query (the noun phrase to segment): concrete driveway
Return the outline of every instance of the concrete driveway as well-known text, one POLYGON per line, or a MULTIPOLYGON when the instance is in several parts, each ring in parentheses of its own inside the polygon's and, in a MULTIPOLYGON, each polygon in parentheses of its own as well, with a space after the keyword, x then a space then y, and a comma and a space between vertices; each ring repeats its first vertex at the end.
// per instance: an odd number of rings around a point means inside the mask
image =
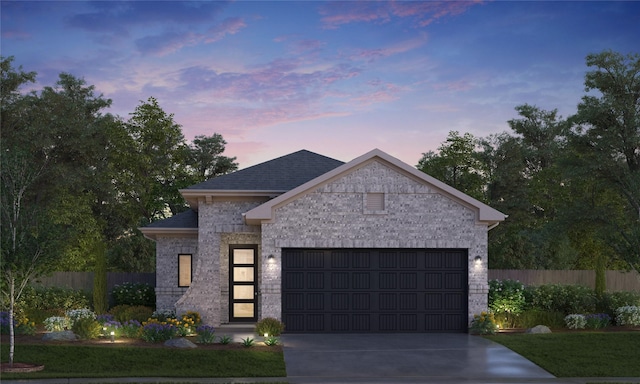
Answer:
POLYGON ((285 334, 281 337, 284 347, 284 354, 287 370, 287 378, 290 383, 365 383, 484 382, 553 382, 554 376, 521 356, 500 345, 480 337, 463 334, 285 334))

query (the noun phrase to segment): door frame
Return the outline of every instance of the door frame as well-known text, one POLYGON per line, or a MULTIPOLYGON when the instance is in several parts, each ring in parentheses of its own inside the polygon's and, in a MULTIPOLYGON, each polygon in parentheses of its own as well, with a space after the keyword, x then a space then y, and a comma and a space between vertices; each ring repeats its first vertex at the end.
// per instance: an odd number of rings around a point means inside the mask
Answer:
POLYGON ((258 273, 259 261, 257 244, 234 244, 229 246, 229 294, 228 298, 229 302, 229 322, 253 322, 257 321, 258 315, 258 294, 259 290, 258 273), (253 295, 253 299, 234 299, 234 285, 251 285, 250 283, 236 282, 234 280, 234 266, 243 267, 253 267, 253 284, 254 290, 253 295), (248 250, 253 250, 253 254, 254 256, 252 264, 234 264, 234 251, 239 249, 248 250), (253 317, 234 317, 234 303, 252 303, 254 307, 253 309, 254 315, 253 317))

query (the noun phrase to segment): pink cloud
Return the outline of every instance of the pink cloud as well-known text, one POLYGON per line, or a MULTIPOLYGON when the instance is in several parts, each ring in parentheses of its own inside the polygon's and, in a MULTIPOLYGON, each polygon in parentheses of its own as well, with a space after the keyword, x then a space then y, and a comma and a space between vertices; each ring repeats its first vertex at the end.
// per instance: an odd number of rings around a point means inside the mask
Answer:
POLYGON ((426 33, 414 39, 403 41, 388 47, 375 49, 361 50, 350 56, 350 60, 363 60, 369 62, 373 62, 377 60, 413 50, 425 44, 427 40, 426 33))
POLYGON ((418 27, 423 27, 442 17, 459 15, 471 7, 482 2, 478 0, 471 1, 393 1, 379 2, 375 1, 359 2, 333 2, 325 4, 320 10, 322 17, 321 21, 326 29, 336 29, 342 25, 357 22, 387 23, 394 18, 412 18, 418 27))
POLYGON ((227 35, 231 35, 235 34, 240 30, 245 27, 246 27, 246 23, 240 18, 227 18, 219 24, 209 29, 208 34, 209 36, 205 39, 205 43, 210 43, 218 41, 222 39, 227 35))
POLYGON ((459 80, 453 82, 434 84, 433 87, 436 90, 444 90, 448 91, 457 92, 467 91, 475 87, 466 80, 459 80))
POLYGON ((13 30, 8 30, 10 31, 3 31, 1 35, 3 39, 27 40, 31 38, 31 34, 25 32, 13 30))

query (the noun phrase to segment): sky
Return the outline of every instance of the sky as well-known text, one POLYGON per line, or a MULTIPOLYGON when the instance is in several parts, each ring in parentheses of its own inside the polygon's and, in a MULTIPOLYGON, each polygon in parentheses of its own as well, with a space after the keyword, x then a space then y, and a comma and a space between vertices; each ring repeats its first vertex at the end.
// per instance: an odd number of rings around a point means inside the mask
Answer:
POLYGON ((584 93, 585 56, 611 49, 624 54, 640 52, 640 1, 548 1, 407 1, 206 1, 202 2, 142 1, 1 1, 1 56, 14 56, 14 66, 38 73, 34 90, 53 85, 61 72, 70 73, 95 86, 96 93, 112 100, 112 107, 105 111, 126 118, 140 103, 154 96, 163 110, 173 115, 188 141, 199 135, 221 134, 227 142, 225 156, 237 157, 240 169, 303 149, 347 162, 377 147, 414 167, 426 151, 437 150, 451 130, 483 137, 509 131, 507 121, 519 117, 513 108, 526 103, 567 116, 573 114, 584 93))

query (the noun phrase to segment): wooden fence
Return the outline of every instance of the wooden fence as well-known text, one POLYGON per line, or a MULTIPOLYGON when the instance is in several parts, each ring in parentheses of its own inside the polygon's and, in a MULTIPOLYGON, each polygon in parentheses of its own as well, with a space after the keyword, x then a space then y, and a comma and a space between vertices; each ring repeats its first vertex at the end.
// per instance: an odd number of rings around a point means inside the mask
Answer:
MULTIPOLYGON (((525 285, 532 285, 536 286, 544 284, 577 284, 595 288, 595 272, 592 270, 490 270, 488 271, 489 279, 495 279, 502 280, 509 279, 519 281, 525 285)), ((619 271, 606 271, 606 285, 607 291, 633 291, 640 292, 640 274, 634 271, 629 272, 619 271)))
MULTIPOLYGON (((579 284, 595 288, 595 272, 591 270, 488 270, 489 279, 497 279, 502 280, 506 279, 517 280, 526 285, 536 285, 556 283, 567 284, 579 284)), ((39 278, 39 285, 48 287, 54 286, 93 291, 93 272, 55 272, 52 276, 39 278)), ((640 276, 637 272, 611 271, 606 271, 606 282, 608 291, 633 291, 640 292, 640 276)), ((127 282, 140 282, 149 284, 154 287, 156 283, 155 273, 118 273, 112 272, 107 274, 107 283, 108 291, 112 290, 113 286, 127 282)))
MULTIPOLYGON (((93 282, 94 272, 55 272, 50 276, 39 278, 35 285, 47 287, 61 287, 70 288, 78 290, 93 291, 93 282)), ((109 272, 107 275, 107 289, 109 293, 115 285, 121 284, 126 282, 137 283, 146 283, 155 288, 156 282, 156 277, 155 273, 133 273, 109 272)))

